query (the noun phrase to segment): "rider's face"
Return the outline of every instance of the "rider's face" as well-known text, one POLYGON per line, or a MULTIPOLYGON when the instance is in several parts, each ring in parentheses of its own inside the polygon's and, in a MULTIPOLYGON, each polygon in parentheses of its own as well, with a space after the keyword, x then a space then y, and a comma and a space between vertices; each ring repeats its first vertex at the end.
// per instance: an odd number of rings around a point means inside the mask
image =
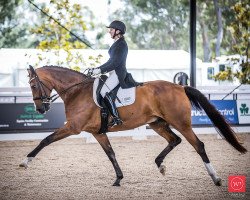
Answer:
POLYGON ((114 39, 115 33, 116 31, 118 34, 119 30, 116 30, 112 28, 109 28, 109 32, 112 39, 114 39))

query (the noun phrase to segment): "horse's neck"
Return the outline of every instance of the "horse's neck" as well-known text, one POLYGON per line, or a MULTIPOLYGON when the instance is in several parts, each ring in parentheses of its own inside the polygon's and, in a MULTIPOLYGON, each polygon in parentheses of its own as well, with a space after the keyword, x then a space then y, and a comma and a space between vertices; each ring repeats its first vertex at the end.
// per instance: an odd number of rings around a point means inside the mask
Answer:
MULTIPOLYGON (((60 96, 64 102, 65 103, 69 102, 67 101, 71 101, 76 97, 74 96, 80 95, 81 91, 80 93, 79 91, 84 89, 84 87, 91 87, 91 85, 87 83, 90 82, 92 82, 86 75, 70 71, 62 71, 58 70, 50 73, 50 77, 52 84, 53 82, 53 87, 60 96)), ((85 94, 87 93, 86 91, 85 94)))
POLYGON ((71 95, 76 92, 77 88, 79 89, 79 87, 76 87, 74 86, 88 78, 86 76, 82 74, 73 72, 73 71, 61 69, 61 70, 56 69, 58 68, 50 68, 52 69, 48 69, 46 73, 46 78, 50 79, 49 81, 53 86, 54 90, 59 94, 64 101, 67 100, 64 98, 67 98, 71 93, 71 95))
POLYGON ((65 75, 63 77, 57 76, 55 77, 57 78, 53 78, 54 83, 54 87, 57 92, 60 93, 60 91, 65 90, 70 87, 76 84, 81 82, 84 79, 81 77, 72 76, 68 75, 69 76, 65 75))

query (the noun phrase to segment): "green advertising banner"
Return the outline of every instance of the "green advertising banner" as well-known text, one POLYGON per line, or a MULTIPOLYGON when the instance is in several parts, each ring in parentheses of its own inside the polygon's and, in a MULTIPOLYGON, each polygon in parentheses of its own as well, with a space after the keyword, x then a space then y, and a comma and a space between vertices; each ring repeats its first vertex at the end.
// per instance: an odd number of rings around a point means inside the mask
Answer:
POLYGON ((36 112, 35 108, 33 103, 18 103, 16 104, 0 104, 0 132, 24 130, 50 130, 58 128, 62 126, 66 120, 65 118, 64 105, 63 103, 55 103, 51 105, 51 109, 45 114, 40 114, 36 112))

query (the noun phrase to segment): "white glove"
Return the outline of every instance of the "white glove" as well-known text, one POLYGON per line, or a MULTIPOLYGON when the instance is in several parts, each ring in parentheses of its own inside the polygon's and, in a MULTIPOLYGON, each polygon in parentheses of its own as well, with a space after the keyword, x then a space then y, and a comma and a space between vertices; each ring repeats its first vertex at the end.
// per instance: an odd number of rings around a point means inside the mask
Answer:
POLYGON ((94 68, 92 72, 93 75, 97 75, 101 73, 101 69, 99 68, 94 68))

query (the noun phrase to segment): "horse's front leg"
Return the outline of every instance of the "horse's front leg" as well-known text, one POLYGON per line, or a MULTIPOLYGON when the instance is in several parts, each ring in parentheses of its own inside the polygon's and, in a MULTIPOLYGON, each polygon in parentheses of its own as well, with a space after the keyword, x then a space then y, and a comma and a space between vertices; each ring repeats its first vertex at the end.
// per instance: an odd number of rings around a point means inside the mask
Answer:
POLYGON ((73 134, 78 134, 81 132, 71 129, 69 125, 65 125, 65 126, 55 131, 55 132, 48 136, 40 142, 40 144, 32 151, 28 154, 26 158, 19 166, 22 167, 26 168, 28 167, 28 163, 32 161, 37 154, 45 147, 54 142, 60 140, 69 136, 73 134))
POLYGON ((121 170, 115 157, 115 154, 113 150, 109 140, 106 134, 93 134, 93 135, 102 147, 105 152, 112 163, 116 173, 116 180, 113 185, 114 186, 120 186, 120 182, 122 178, 123 180, 123 174, 121 170))

